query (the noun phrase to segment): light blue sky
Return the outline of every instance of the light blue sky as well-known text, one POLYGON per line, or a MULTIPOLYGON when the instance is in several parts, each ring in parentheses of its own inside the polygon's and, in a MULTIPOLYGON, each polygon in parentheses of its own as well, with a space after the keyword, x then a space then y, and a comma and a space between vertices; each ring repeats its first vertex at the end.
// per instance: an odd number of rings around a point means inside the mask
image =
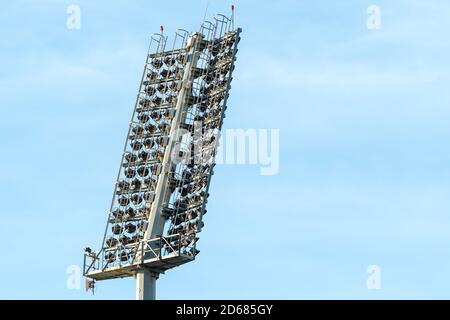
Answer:
MULTIPOLYGON (((450 42, 450 3, 446 0, 413 0, 271 1, 236 1, 236 22, 243 30, 225 128, 280 128, 280 173, 275 176, 260 176, 258 166, 218 166, 214 176, 197 261, 163 274, 158 282, 158 299, 236 298, 356 298, 367 299, 394 298, 450 298, 450 149, 450 42), (366 8, 371 4, 378 4, 382 11, 382 30, 368 30, 366 8), (381 290, 366 289, 366 267, 375 264, 382 268, 381 290)), ((134 279, 100 282, 94 298, 83 291, 66 289, 66 267, 82 263, 83 246, 99 247, 127 128, 141 74, 150 32, 157 32, 161 23, 169 33, 179 28, 196 30, 204 14, 206 1, 131 1, 2 1, 0 15, 0 128, 1 132, 0 187, 1 218, 0 298, 55 299, 134 299, 134 279), (66 29, 66 7, 73 2, 81 7, 81 30, 66 29)), ((210 1, 209 14, 228 11, 231 1, 210 1)))

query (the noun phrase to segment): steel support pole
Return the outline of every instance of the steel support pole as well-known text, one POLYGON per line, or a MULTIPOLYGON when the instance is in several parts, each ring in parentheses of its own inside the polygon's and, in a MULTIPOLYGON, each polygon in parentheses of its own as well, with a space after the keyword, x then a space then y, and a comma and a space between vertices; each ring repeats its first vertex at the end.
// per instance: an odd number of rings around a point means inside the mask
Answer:
POLYGON ((156 273, 152 272, 145 268, 143 268, 136 273, 136 300, 156 300, 156 281, 159 275, 156 273))

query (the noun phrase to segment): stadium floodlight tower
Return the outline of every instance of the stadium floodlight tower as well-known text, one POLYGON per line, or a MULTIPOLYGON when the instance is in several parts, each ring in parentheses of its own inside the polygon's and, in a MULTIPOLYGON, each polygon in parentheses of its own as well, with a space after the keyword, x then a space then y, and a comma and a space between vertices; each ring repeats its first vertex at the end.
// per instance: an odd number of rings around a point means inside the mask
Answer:
POLYGON ((193 260, 199 252, 197 248, 198 234, 204 225, 202 219, 206 212, 205 207, 222 125, 240 36, 241 28, 234 28, 233 16, 229 17, 219 14, 211 21, 203 21, 199 32, 191 33, 180 29, 175 34, 172 48, 167 48, 168 40, 161 26, 161 33, 152 35, 143 73, 124 149, 106 225, 102 246, 98 252, 85 248, 83 269, 87 287, 93 290, 95 281, 134 276, 136 280, 136 300, 155 299, 156 281, 162 272, 193 260))

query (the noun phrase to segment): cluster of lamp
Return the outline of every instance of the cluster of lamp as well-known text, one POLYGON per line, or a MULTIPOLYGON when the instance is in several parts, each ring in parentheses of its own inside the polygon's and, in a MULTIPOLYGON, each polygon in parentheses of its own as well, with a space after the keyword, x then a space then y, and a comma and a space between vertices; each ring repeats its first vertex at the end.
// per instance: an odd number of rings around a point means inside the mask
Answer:
POLYGON ((156 186, 161 169, 161 165, 169 139, 168 135, 175 112, 176 100, 184 70, 185 58, 184 52, 176 56, 170 55, 159 57, 154 57, 147 64, 145 79, 142 84, 134 120, 132 121, 128 146, 123 158, 122 169, 116 185, 115 205, 110 215, 110 233, 105 242, 105 259, 109 264, 117 261, 126 262, 133 257, 135 250, 135 244, 141 240, 147 227, 147 220, 150 213, 151 204, 154 200, 156 186))
MULTIPOLYGON (((171 80, 178 79, 182 78, 183 71, 186 61, 186 54, 183 52, 176 53, 169 51, 164 53, 159 54, 155 54, 149 62, 147 66, 148 73, 146 75, 147 82, 154 82, 171 80)), ((144 85, 148 85, 147 84, 144 80, 144 85)))
POLYGON ((234 45, 238 39, 235 32, 221 39, 217 39, 209 43, 204 49, 204 54, 208 56, 207 65, 198 81, 200 89, 198 95, 190 99, 190 108, 185 127, 190 129, 193 146, 188 163, 182 164, 178 174, 173 177, 174 189, 170 204, 169 225, 167 232, 169 236, 177 234, 182 235, 171 243, 172 248, 182 248, 187 254, 196 255, 199 251, 191 246, 199 239, 195 236, 203 227, 202 217, 206 212, 204 206, 209 195, 207 192, 209 180, 214 164, 214 158, 216 151, 216 134, 204 135, 208 131, 219 132, 222 124, 223 114, 226 107, 224 103, 229 85, 232 79, 234 45))
MULTIPOLYGON (((110 226, 108 235, 105 240, 104 251, 104 258, 107 263, 129 262, 136 251, 136 244, 141 240, 146 229, 151 206, 155 198, 155 191, 169 139, 169 133, 175 113, 178 94, 181 87, 187 56, 185 52, 181 50, 176 53, 170 52, 155 54, 149 59, 139 95, 134 119, 131 124, 126 151, 123 157, 122 169, 117 182, 113 209, 110 214, 110 226)), ((166 251, 181 250, 186 254, 194 256, 200 252, 194 248, 198 238, 196 234, 203 228, 202 216, 206 213, 205 204, 209 195, 207 191, 210 177, 214 166, 214 156, 216 152, 216 135, 203 135, 208 131, 218 132, 221 128, 227 92, 233 69, 233 56, 235 45, 239 39, 236 33, 232 32, 219 39, 208 41, 198 48, 204 56, 208 57, 206 66, 202 68, 195 68, 192 76, 200 88, 195 95, 189 96, 184 127, 190 128, 193 146, 189 153, 189 163, 182 163, 172 177, 172 196, 167 208, 170 213, 167 217, 169 222, 167 234, 171 240, 170 245, 164 247, 166 251), (201 123, 200 127, 195 126, 194 122, 201 123), (170 237, 178 234, 180 237, 170 237)))
POLYGON ((147 97, 139 101, 139 108, 146 110, 170 106, 174 106, 176 104, 177 94, 181 87, 181 81, 184 71, 186 57, 184 53, 180 53, 176 55, 170 54, 164 57, 154 57, 147 65, 146 79, 143 83, 143 92, 147 97))

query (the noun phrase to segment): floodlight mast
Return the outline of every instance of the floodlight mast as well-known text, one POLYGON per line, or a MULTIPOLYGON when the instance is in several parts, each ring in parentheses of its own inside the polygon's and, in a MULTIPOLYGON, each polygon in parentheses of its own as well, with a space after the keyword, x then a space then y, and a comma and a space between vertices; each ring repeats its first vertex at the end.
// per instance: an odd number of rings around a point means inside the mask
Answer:
POLYGON ((167 37, 163 35, 163 26, 160 34, 153 35, 127 137, 107 222, 102 248, 96 253, 90 249, 84 252, 84 275, 93 289, 94 281, 134 276, 136 280, 136 300, 151 300, 156 298, 156 281, 162 272, 194 260, 199 252, 196 247, 199 233, 203 226, 202 218, 206 212, 206 203, 217 150, 220 131, 223 121, 241 29, 233 29, 233 20, 218 14, 213 23, 204 20, 199 32, 191 33, 181 29, 176 32, 173 48, 166 51, 167 37), (156 45, 155 52, 151 53, 152 45, 156 45))

